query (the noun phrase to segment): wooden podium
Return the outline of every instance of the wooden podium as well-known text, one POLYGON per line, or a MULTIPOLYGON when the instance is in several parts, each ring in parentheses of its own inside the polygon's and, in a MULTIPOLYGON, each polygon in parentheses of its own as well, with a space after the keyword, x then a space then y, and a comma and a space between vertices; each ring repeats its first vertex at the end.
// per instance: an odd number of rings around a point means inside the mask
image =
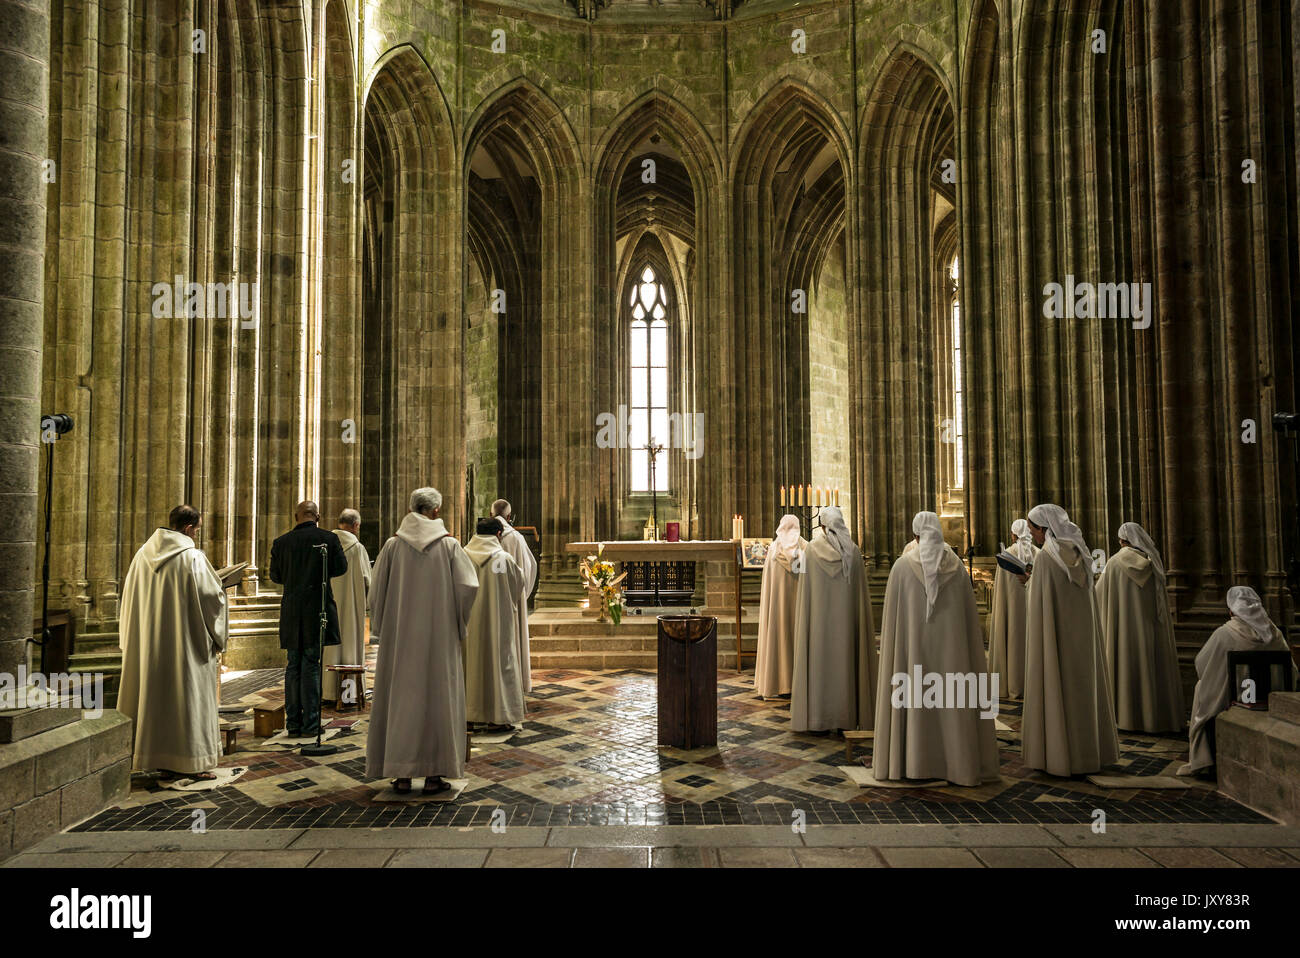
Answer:
POLYGON ((602 543, 596 542, 568 543, 566 552, 585 556, 595 554, 600 546, 604 546, 602 558, 615 562, 636 561, 717 561, 730 563, 733 573, 732 592, 716 581, 718 577, 706 575, 706 593, 705 612, 729 611, 734 604, 735 624, 736 668, 738 672, 743 670, 743 654, 753 657, 755 653, 743 653, 741 640, 742 632, 741 570, 742 562, 740 540, 705 540, 683 541, 614 540, 602 543))

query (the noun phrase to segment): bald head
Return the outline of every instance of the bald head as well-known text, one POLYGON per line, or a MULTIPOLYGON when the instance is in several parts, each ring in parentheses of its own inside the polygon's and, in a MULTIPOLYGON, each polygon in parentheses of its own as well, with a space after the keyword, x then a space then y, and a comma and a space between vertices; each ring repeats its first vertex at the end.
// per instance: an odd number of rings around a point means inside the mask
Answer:
POLYGON ((510 503, 506 500, 502 499, 498 499, 491 505, 491 516, 503 518, 509 521, 512 517, 512 511, 510 503))
POLYGON ((318 522, 320 517, 319 509, 316 503, 310 500, 304 500, 297 505, 294 515, 295 523, 300 524, 307 521, 318 522))

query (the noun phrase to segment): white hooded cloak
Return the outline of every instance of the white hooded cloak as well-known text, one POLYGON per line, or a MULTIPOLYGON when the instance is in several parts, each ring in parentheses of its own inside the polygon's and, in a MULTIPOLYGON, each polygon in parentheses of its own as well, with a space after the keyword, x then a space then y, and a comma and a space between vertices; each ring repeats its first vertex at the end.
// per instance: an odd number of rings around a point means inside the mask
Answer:
MULTIPOLYGON (((337 607, 341 644, 325 646, 323 652, 322 697, 327 700, 338 700, 339 674, 326 668, 331 665, 364 665, 366 653, 366 597, 371 578, 371 564, 365 547, 355 535, 344 529, 334 529, 334 533, 338 538, 347 561, 347 572, 330 580, 337 607)), ((360 688, 353 691, 359 695, 360 688)))
POLYGON ((791 694, 800 562, 808 544, 800 534, 799 520, 794 515, 785 515, 778 526, 773 542, 766 555, 762 576, 755 678, 755 688, 765 698, 791 694))
MULTIPOLYGON (((1028 582, 1021 582, 1017 576, 999 566, 995 574, 989 645, 989 669, 999 675, 999 685, 1003 695, 1018 700, 1023 695, 1026 610, 1028 582)), ((1012 532, 1016 540, 1005 549, 1028 567, 1033 565, 1038 550, 1034 547, 1026 520, 1022 518, 1012 523, 1012 532)))
POLYGON ((396 535, 383 544, 372 574, 371 625, 379 646, 367 746, 366 776, 406 778, 434 776, 460 778, 464 770, 466 736, 465 683, 462 647, 474 599, 479 587, 476 569, 457 540, 448 534, 443 521, 411 512, 403 518, 396 535))
POLYGON ((118 710, 134 720, 133 768, 143 770, 164 769, 180 772, 202 772, 217 767, 222 753, 217 700, 220 655, 228 641, 228 612, 225 592, 208 558, 187 534, 160 527, 134 556, 122 586, 119 645, 123 651, 118 710))
POLYGON ((479 586, 469 620, 465 649, 466 717, 468 722, 518 726, 525 720, 524 692, 517 637, 517 608, 524 579, 519 566, 495 536, 475 535, 466 546, 465 553, 476 568, 479 586))
POLYGON ((538 571, 538 564, 523 534, 514 529, 503 517, 497 517, 504 529, 500 544, 519 566, 522 574, 521 594, 516 611, 517 623, 518 660, 520 664, 524 694, 530 693, 532 688, 528 614, 528 598, 536 582, 538 571))

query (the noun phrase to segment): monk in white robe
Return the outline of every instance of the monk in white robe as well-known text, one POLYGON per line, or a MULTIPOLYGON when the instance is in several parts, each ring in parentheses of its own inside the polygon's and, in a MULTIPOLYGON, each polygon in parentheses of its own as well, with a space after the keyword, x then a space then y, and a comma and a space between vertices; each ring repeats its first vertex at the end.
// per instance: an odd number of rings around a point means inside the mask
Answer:
POLYGON ((509 502, 499 498, 493 503, 492 512, 502 527, 501 545, 517 563, 523 575, 520 598, 516 610, 517 626, 518 655, 525 696, 532 689, 528 615, 528 599, 536 582, 538 570, 537 561, 524 536, 511 525, 513 518, 512 508, 509 502))
POLYGON ((853 540, 838 507, 821 509, 822 534, 807 545, 798 589, 791 705, 791 728, 796 731, 872 729, 877 668, 873 615, 861 552, 853 540))
POLYGON ((424 777, 424 793, 435 794, 451 787, 444 779, 463 776, 466 741, 465 683, 462 645, 478 585, 477 569, 437 515, 443 499, 435 488, 419 488, 411 495, 409 512, 379 553, 372 573, 371 626, 380 641, 367 744, 367 777, 394 776, 393 789, 409 793, 413 777, 424 777))
POLYGON ((871 767, 876 780, 943 779, 958 785, 972 786, 999 778, 999 760, 994 721, 998 708, 997 686, 989 678, 982 631, 973 591, 959 558, 943 539, 941 520, 934 512, 920 512, 912 520, 917 547, 905 552, 891 567, 884 604, 875 716, 875 732, 871 767))
POLYGON ((1119 752, 1091 566, 1091 554, 1077 526, 1058 505, 1046 504, 1033 507, 1028 516, 1032 535, 1041 552, 1028 583, 1024 704, 1022 715, 1022 755, 1024 766, 1064 777, 1094 773, 1117 760, 1119 752))
POLYGON ((761 582, 759 627, 755 671, 755 688, 764 699, 791 695, 799 576, 803 554, 809 544, 800 534, 800 522, 796 516, 787 513, 781 520, 765 558, 761 582))
POLYGON ((500 542, 502 528, 495 517, 478 521, 477 532, 464 550, 476 569, 479 587, 469 619, 465 650, 466 716, 469 723, 490 725, 489 731, 504 731, 524 721, 524 695, 517 637, 517 608, 523 583, 522 570, 500 542))
POLYGON ((1232 614, 1230 620, 1212 634, 1196 657, 1195 664, 1198 679, 1194 689, 1189 730, 1189 761, 1176 772, 1183 776, 1208 772, 1216 763, 1214 736, 1214 718, 1230 706, 1234 691, 1229 684, 1229 653, 1233 651, 1291 651, 1285 639, 1264 609, 1257 593, 1252 588, 1239 586, 1228 589, 1227 604, 1232 614))
MULTIPOLYGON (((344 509, 340 516, 335 532, 347 560, 347 572, 330 580, 339 616, 340 644, 325 646, 322 660, 325 666, 336 665, 364 665, 366 653, 366 597, 371 578, 371 564, 367 551, 358 538, 361 526, 361 515, 356 509, 344 509)), ((339 702, 339 674, 326 668, 323 674, 323 699, 339 702)), ((343 696, 346 704, 359 704, 355 698, 362 691, 354 686, 350 702, 347 688, 343 696)))
POLYGON ((227 599, 222 584, 205 553, 194 542, 201 520, 193 506, 181 505, 171 511, 168 528, 159 528, 134 556, 122 586, 119 627, 122 667, 117 709, 134 721, 133 769, 159 770, 210 781, 222 755, 218 710, 219 656, 228 641, 227 599))
POLYGON ((1149 732, 1181 732, 1184 726, 1184 701, 1175 641, 1168 606, 1165 572, 1159 551, 1144 529, 1136 523, 1126 521, 1119 529, 1120 550, 1108 560, 1096 586, 1117 728, 1149 732))
MULTIPOLYGON (((1009 698, 1018 699, 1023 695, 1027 583, 1000 565, 995 572, 994 590, 988 658, 990 671, 998 674, 1001 693, 1009 698)), ((1027 521, 1021 518, 1012 523, 1012 532, 1015 540, 1005 551, 1019 559, 1027 568, 1032 567, 1036 552, 1027 521)))

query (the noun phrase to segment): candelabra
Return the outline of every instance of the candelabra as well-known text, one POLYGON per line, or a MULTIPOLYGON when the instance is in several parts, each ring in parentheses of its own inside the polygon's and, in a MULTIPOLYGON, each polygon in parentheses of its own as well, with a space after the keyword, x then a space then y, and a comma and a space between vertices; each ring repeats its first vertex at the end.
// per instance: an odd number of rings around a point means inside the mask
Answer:
POLYGON ((801 536, 806 526, 807 532, 805 538, 811 539, 813 530, 820 525, 820 509, 831 506, 839 507, 839 487, 815 487, 810 484, 795 484, 779 487, 779 511, 777 517, 778 524, 782 515, 788 513, 794 515, 800 519, 801 536))

